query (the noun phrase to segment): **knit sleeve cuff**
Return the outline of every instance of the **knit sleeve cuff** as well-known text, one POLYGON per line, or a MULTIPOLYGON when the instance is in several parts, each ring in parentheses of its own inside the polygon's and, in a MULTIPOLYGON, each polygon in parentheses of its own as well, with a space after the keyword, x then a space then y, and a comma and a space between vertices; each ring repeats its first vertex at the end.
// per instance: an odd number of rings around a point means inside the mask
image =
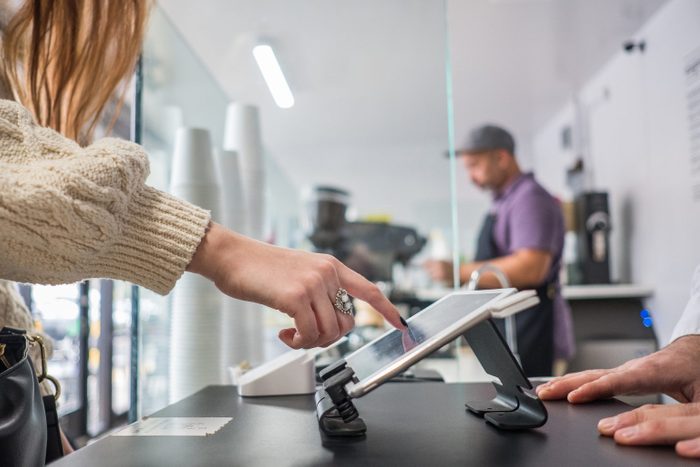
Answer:
POLYGON ((132 198, 123 226, 122 235, 98 261, 95 266, 109 277, 129 281, 145 287, 163 295, 169 292, 184 272, 206 232, 211 218, 209 212, 158 190, 146 186, 132 198))

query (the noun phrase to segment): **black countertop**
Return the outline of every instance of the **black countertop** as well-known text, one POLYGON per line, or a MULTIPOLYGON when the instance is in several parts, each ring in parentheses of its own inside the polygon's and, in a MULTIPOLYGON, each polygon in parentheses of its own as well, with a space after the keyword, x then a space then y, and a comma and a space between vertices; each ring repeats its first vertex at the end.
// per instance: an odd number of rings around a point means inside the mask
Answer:
POLYGON ((54 466, 215 466, 238 465, 244 466, 369 465, 392 466, 490 465, 505 466, 626 466, 690 465, 691 461, 678 458, 671 447, 618 447, 611 439, 598 436, 596 425, 599 419, 629 409, 626 405, 614 400, 574 406, 564 402, 546 402, 550 418, 542 428, 521 432, 504 432, 496 429, 464 410, 464 401, 490 398, 494 389, 488 383, 450 384, 432 383, 388 383, 355 402, 368 427, 367 438, 356 440, 322 440, 315 416, 313 396, 296 396, 253 398, 240 398, 232 386, 211 386, 156 413, 154 417, 193 417, 226 416, 234 419, 213 435, 205 437, 106 437, 51 465, 54 466))

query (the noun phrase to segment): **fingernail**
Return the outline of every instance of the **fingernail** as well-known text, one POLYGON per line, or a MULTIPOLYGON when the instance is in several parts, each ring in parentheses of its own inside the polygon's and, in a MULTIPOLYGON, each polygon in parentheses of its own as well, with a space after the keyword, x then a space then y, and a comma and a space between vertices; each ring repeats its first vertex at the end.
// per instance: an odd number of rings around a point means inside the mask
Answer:
POLYGON ((696 440, 687 440, 685 441, 681 441, 676 444, 676 449, 682 451, 683 455, 689 455, 696 456, 700 454, 700 441, 696 440))
POLYGON ((639 427, 635 425, 636 426, 633 426, 621 429, 615 432, 615 437, 620 437, 626 439, 632 439, 636 437, 639 431, 639 427))
POLYGON ((408 327, 408 324, 406 320, 402 317, 400 317, 400 319, 401 323, 405 326, 403 327, 408 327))
POLYGON ((605 418, 600 420, 598 424, 598 430, 602 432, 610 432, 614 430, 615 426, 617 426, 618 422, 619 421, 617 417, 611 417, 605 418))

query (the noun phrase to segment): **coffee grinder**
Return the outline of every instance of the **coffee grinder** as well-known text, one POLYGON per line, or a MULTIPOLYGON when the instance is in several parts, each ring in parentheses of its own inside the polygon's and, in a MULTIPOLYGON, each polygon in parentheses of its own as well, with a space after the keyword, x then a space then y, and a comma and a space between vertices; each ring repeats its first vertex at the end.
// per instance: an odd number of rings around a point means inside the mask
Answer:
POLYGON ((307 235, 314 247, 315 251, 330 254, 371 281, 392 282, 393 265, 397 263, 406 264, 422 249, 427 241, 414 228, 385 223, 367 222, 350 222, 346 220, 346 212, 350 196, 347 191, 330 186, 316 186, 308 197, 306 204, 308 220, 307 235))
POLYGON ((609 247, 611 226, 608 199, 608 194, 604 192, 583 192, 575 198, 577 229, 578 261, 581 274, 581 283, 586 284, 606 284, 610 283, 609 247))

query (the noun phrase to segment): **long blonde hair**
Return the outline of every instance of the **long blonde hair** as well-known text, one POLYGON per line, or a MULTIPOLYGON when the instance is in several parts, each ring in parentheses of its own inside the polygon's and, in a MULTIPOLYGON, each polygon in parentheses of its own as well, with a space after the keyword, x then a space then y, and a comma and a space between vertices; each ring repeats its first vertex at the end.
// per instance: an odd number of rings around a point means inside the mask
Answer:
MULTIPOLYGON (((140 53, 151 0, 26 0, 10 21, 3 35, 2 52, 3 79, 18 101, 30 110, 39 124, 50 127, 83 145, 90 142, 107 104, 123 82, 131 76, 140 53)), ((126 86, 119 89, 117 110, 111 124, 119 114, 126 86)))

